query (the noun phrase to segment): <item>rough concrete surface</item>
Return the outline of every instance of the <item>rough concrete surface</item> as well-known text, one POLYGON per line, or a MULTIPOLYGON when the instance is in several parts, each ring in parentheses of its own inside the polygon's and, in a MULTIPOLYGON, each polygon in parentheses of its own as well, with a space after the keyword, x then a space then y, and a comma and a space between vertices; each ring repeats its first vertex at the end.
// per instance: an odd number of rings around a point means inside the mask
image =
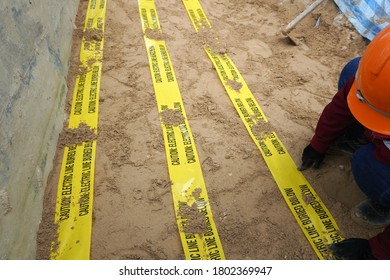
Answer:
POLYGON ((0 161, 0 259, 35 259, 36 237, 42 211, 43 194, 48 174, 51 168, 59 132, 64 121, 64 100, 67 89, 66 84, 74 22, 79 0, 62 1, 58 0, 47 1, 29 0, 6 0, 0 2, 0 161))

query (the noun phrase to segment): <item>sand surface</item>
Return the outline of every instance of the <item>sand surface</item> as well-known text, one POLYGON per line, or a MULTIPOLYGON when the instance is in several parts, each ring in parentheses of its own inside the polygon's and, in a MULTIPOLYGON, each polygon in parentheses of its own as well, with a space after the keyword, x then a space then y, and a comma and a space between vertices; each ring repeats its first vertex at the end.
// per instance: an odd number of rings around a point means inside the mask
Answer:
MULTIPOLYGON (((142 33, 137 0, 108 0, 100 99, 92 235, 91 259, 184 259, 175 218, 161 127, 142 33)), ((213 214, 227 259, 318 259, 287 206, 269 170, 235 110, 202 46, 202 36, 195 33, 181 0, 155 0, 163 33, 178 81, 188 119, 198 152, 213 214)), ((297 46, 281 33, 281 29, 297 16, 312 1, 300 0, 209 0, 200 2, 220 41, 219 47, 233 60, 277 134, 298 166, 302 151, 311 139, 320 113, 336 92, 338 76, 344 64, 356 56, 361 55, 367 44, 339 12, 333 1, 327 1, 301 22, 291 33, 297 46)), ((350 155, 333 152, 327 156, 320 170, 305 170, 304 174, 335 219, 344 237, 371 237, 379 231, 362 226, 351 219, 350 208, 364 198, 351 176, 350 155)), ((55 166, 49 179, 44 213, 39 236, 37 258, 47 258, 50 241, 50 229, 55 229, 53 223, 54 203, 64 143, 59 143, 55 166)), ((80 1, 80 8, 75 25, 73 65, 77 62, 87 1, 80 1)), ((77 70, 69 73, 69 105, 77 70)))

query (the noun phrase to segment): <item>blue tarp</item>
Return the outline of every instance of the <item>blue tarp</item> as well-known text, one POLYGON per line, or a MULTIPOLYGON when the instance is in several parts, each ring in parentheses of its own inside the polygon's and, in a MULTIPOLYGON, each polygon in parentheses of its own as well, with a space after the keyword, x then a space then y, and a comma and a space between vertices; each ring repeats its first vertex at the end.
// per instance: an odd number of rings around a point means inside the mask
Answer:
POLYGON ((390 24, 390 0, 333 0, 338 6, 341 11, 348 19, 353 25, 359 33, 367 39, 372 40, 378 32, 382 30, 386 26, 390 24))

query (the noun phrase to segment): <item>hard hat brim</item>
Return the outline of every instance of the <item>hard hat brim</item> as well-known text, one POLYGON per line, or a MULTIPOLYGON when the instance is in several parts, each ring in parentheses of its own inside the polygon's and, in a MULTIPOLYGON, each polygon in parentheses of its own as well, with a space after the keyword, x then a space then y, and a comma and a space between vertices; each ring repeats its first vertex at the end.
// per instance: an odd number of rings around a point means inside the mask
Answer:
POLYGON ((347 97, 347 102, 351 112, 358 121, 365 127, 375 132, 386 135, 390 135, 390 118, 378 112, 372 108, 366 103, 363 101, 359 100, 356 94, 357 90, 356 86, 356 82, 355 80, 352 86, 347 97))

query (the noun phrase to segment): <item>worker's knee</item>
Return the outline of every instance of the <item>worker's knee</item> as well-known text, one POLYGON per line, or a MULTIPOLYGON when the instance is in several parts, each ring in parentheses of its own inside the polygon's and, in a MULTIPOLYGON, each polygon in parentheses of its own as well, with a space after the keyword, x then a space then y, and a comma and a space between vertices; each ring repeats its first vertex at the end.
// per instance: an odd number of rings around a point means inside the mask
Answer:
POLYGON ((360 189, 370 198, 376 201, 384 206, 390 206, 390 166, 382 163, 377 160, 374 155, 374 144, 371 143, 358 149, 354 154, 352 160, 352 172, 356 182, 360 189))

